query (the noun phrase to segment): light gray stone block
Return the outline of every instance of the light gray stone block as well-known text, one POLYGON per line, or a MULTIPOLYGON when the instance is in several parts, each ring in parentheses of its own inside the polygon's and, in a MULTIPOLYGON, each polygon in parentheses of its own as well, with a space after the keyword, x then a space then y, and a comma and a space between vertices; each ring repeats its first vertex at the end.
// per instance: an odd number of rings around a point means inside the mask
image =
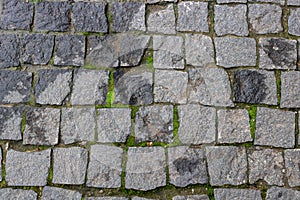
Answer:
POLYGON ((76 191, 66 189, 55 187, 51 187, 47 186, 45 187, 44 187, 42 192, 42 196, 41 200, 54 200, 52 199, 59 200, 81 200, 83 195, 76 191))
POLYGON ((280 107, 283 108, 299 108, 300 106, 300 73, 296 71, 291 71, 287 72, 282 72, 281 75, 281 96, 280 107))
POLYGON ((288 20, 288 30, 289 34, 297 36, 300 36, 300 8, 293 8, 295 9, 290 9, 290 14, 288 20))
POLYGON ((11 188, 3 188, 5 189, 0 189, 0 199, 7 200, 13 199, 14 200, 37 200, 37 193, 32 190, 13 189, 11 188))
POLYGON ((286 176, 288 180, 288 183, 290 187, 300 186, 300 176, 299 178, 300 168, 299 164, 300 162, 300 150, 298 149, 289 149, 284 151, 284 155, 286 172, 286 176))
POLYGON ((245 189, 225 189, 219 188, 221 189, 214 189, 214 196, 215 200, 231 200, 237 198, 240 200, 262 200, 261 193, 259 190, 245 189))
POLYGON ((267 190, 266 200, 288 200, 295 200, 300 198, 300 192, 296 190, 288 189, 286 188, 274 186, 267 190))
POLYGON ((22 139, 21 130, 21 126, 23 115, 24 108, 22 107, 0 107, 0 139, 3 140, 20 140, 22 139))

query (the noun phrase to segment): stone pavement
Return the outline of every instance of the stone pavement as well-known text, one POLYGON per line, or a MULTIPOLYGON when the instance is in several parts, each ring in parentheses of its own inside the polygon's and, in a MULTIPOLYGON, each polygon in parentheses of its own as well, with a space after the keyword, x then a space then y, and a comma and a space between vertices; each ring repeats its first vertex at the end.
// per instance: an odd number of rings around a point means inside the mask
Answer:
POLYGON ((40 0, 3 0, 0 22, 0 141, 0 200, 20 199, 31 200, 130 200, 166 199, 171 200, 263 200, 300 200, 300 150, 299 146, 300 72, 300 0, 213 0, 205 1, 149 0, 131 2, 108 0, 76 0, 72 1, 40 0))

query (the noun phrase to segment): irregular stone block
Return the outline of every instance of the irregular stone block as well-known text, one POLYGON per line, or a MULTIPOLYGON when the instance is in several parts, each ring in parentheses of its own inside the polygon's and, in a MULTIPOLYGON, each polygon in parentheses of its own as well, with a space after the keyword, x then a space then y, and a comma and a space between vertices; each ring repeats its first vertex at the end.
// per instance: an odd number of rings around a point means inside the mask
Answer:
POLYGON ((219 188, 221 189, 214 189, 214 196, 215 200, 230 200, 234 199, 238 197, 239 200, 262 200, 261 193, 259 190, 245 189, 223 189, 219 188))
POLYGON ((296 0, 287 0, 287 5, 294 6, 299 6, 300 5, 300 1, 296 0))
POLYGON ((221 4, 222 3, 247 3, 247 0, 217 0, 217 3, 221 4))
POLYGON ((299 108, 300 106, 300 73, 295 71, 292 71, 288 72, 282 72, 281 75, 281 98, 280 107, 283 108, 299 108))
POLYGON ((275 200, 280 200, 291 199, 289 200, 299 199, 300 197, 300 192, 296 190, 288 189, 286 188, 274 186, 267 190, 266 200, 272 200, 277 199, 275 200))
POLYGON ((209 197, 206 195, 189 195, 187 196, 176 196, 171 199, 173 200, 209 200, 209 197))
POLYGON ((278 4, 283 5, 285 4, 285 0, 248 0, 248 2, 257 3, 257 2, 270 3, 274 3, 278 4))
POLYGON ((43 188, 42 195, 42 200, 53 200, 51 199, 60 200, 64 200, 68 199, 77 200, 81 200, 83 195, 76 191, 64 189, 63 188, 53 187, 52 187, 47 186, 43 188))
MULTIPOLYGON (((2 163, 2 148, 0 147, 0 161, 2 163)), ((2 172, 2 165, 0 165, 0 171, 2 172)), ((2 181, 2 173, 0 177, 0 181, 2 181)), ((0 197, 1 197, 1 192, 0 192, 0 197)), ((0 190, 1 191, 1 190, 0 190)))
POLYGON ((5 189, 0 189, 0 199, 6 200, 4 199, 10 200, 8 199, 21 200, 37 200, 37 193, 32 190, 13 189, 11 189, 13 188, 3 188, 5 189))
POLYGON ((19 65, 19 40, 17 35, 13 34, 1 34, 0 37, 0 68, 5 68, 14 67, 19 65))
POLYGON ((21 126, 23 115, 23 111, 24 111, 23 107, 0 107, 0 140, 22 140, 21 130, 21 126))
POLYGON ((284 151, 284 155, 286 172, 286 176, 288 180, 288 183, 290 187, 300 186, 300 176, 299 178, 300 167, 298 163, 300 163, 300 150, 298 149, 289 149, 284 151))
POLYGON ((132 197, 131 200, 155 200, 153 199, 146 198, 138 197, 132 197))
MULTIPOLYGON (((90 197, 84 198, 87 200, 128 200, 128 198, 124 197, 107 197, 103 196, 105 197, 90 197)), ((133 198, 132 200, 134 200, 133 198)))
POLYGON ((300 15, 300 8, 296 8, 294 9, 290 9, 290 14, 288 20, 288 30, 289 34, 297 36, 300 36, 300 19, 299 21, 300 15))

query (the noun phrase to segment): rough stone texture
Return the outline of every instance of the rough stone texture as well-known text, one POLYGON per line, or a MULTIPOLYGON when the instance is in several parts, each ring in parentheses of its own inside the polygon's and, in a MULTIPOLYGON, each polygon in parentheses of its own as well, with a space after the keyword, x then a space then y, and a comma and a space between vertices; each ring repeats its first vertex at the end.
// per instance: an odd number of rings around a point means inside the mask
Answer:
POLYGON ((215 40, 216 56, 217 64, 226 68, 234 67, 249 66, 255 66, 256 64, 256 43, 255 39, 251 38, 244 38, 222 37, 216 37, 215 40))
POLYGON ((249 4, 249 12, 248 14, 249 18, 249 22, 251 26, 253 32, 257 34, 280 33, 279 32, 283 31, 282 22, 281 24, 282 11, 281 7, 277 5, 267 4, 249 4))
POLYGON ((131 109, 129 108, 105 108, 103 109, 98 109, 97 112, 98 113, 97 118, 98 141, 99 142, 103 143, 108 142, 121 142, 125 143, 127 138, 131 133, 131 109))
POLYGON ((152 95, 153 87, 153 74, 151 70, 145 66, 140 66, 142 67, 137 67, 129 69, 117 69, 114 73, 114 90, 115 94, 114 103, 118 104, 137 105, 148 105, 153 103, 153 93, 152 95))
POLYGON ((44 187, 42 192, 42 196, 41 200, 76 200, 80 200, 82 199, 82 195, 78 192, 72 190, 62 189, 64 188, 52 187, 47 186, 45 187, 44 187))
POLYGON ((171 199, 173 200, 209 200, 209 197, 206 195, 189 195, 187 196, 176 196, 171 199))
POLYGON ((73 15, 74 27, 76 31, 81 32, 79 31, 94 32, 107 32, 108 29, 107 20, 105 13, 106 4, 104 3, 100 3, 76 2, 73 6, 73 15))
POLYGON ((242 103, 257 103, 273 105, 277 105, 277 91, 275 73, 271 71, 257 70, 238 70, 234 72, 233 77, 233 81, 234 101, 242 103))
POLYGON ((290 9, 290 14, 288 20, 288 32, 292 35, 300 36, 300 8, 295 8, 297 9, 290 9))
POLYGON ((17 35, 13 34, 1 34, 0 37, 0 68, 5 68, 14 67, 19 65, 19 40, 17 35))
POLYGON ((249 120, 250 122, 248 111, 244 109, 235 109, 233 110, 219 110, 217 114, 218 114, 218 131, 217 142, 220 143, 238 143, 249 142, 253 140, 251 137, 250 130, 250 125, 249 120))
POLYGON ((191 69, 188 71, 189 75, 189 86, 188 90, 189 94, 188 99, 189 103, 200 103, 204 105, 223 106, 233 106, 231 98, 231 89, 230 85, 229 78, 225 70, 221 68, 202 68, 200 69, 191 69))
POLYGON ((290 149, 284 151, 285 166, 286 170, 286 176, 288 180, 288 183, 290 187, 300 186, 300 165, 299 166, 300 160, 300 149, 290 149))
POLYGON ((209 36, 197 34, 186 34, 185 37, 185 48, 186 60, 186 64, 191 65, 198 67, 202 67, 210 63, 214 63, 214 49, 213 45, 212 40, 209 36))
POLYGON ((300 193, 299 191, 285 188, 274 186, 267 190, 266 200, 295 200, 300 198, 300 193))
POLYGON ((93 145, 91 146, 89 163, 88 167, 87 180, 86 184, 90 187, 109 188, 116 188, 121 187, 122 160, 123 152, 122 148, 112 146, 98 145, 93 145))
POLYGON ((146 198, 138 197, 132 197, 131 200, 155 200, 153 199, 146 198))
POLYGON ((247 3, 247 0, 217 0, 217 3, 221 4, 222 3, 247 3))
POLYGON ((22 103, 29 102, 30 98, 31 87, 32 77, 32 73, 27 72, 23 71, 11 71, 1 70, 0 73, 0 103, 4 104, 7 103, 22 103))
POLYGON ((157 102, 165 102, 172 103, 185 104, 187 101, 187 89, 188 77, 188 73, 179 71, 169 70, 155 70, 154 81, 154 101, 157 102))
POLYGON ((68 2, 40 2, 36 4, 36 7, 34 25, 35 29, 41 31, 56 31, 61 32, 66 31, 70 31, 71 21, 70 15, 71 11, 71 4, 68 2))
POLYGON ((24 145, 28 144, 33 145, 54 145, 58 143, 59 132, 60 110, 55 108, 45 108, 27 107, 26 110, 26 122, 25 129, 23 135, 23 143, 24 145))
POLYGON ((184 69, 184 55, 183 42, 183 38, 179 36, 154 36, 153 39, 153 64, 154 68, 159 69, 184 69))
POLYGON ((74 184, 72 185, 79 184, 77 185, 86 183, 85 182, 85 178, 88 159, 88 150, 78 147, 72 147, 70 148, 55 148, 53 151, 53 177, 52 182, 58 184, 74 184))
POLYGON ((184 144, 196 144, 211 143, 215 141, 216 133, 215 121, 216 117, 216 112, 215 108, 209 107, 205 107, 200 105, 192 104, 182 105, 178 106, 178 118, 180 126, 179 125, 178 134, 179 140, 184 144))
POLYGON ((285 0, 248 0, 248 2, 253 2, 254 3, 258 2, 269 3, 276 3, 282 5, 286 4, 285 3, 285 0))
POLYGON ((186 2, 182 2, 178 3, 178 13, 177 26, 176 30, 179 31, 183 31, 202 32, 209 32, 208 21, 207 22, 208 12, 208 3, 206 2, 202 2, 184 1, 186 2))
POLYGON ((260 56, 259 61, 259 66, 260 68, 269 69, 296 69, 297 57, 297 46, 296 48, 297 41, 295 40, 290 40, 282 38, 261 38, 259 41, 259 52, 260 56))
POLYGON ((125 188, 127 189, 144 190, 142 191, 151 190, 155 188, 161 187, 166 185, 166 158, 164 148, 160 147, 145 147, 147 148, 139 147, 130 147, 128 150, 126 167, 125 184, 125 188))
POLYGON ((16 200, 37 200, 37 193, 32 190, 13 189, 9 188, 3 188, 5 189, 0 189, 0 199, 7 200, 11 199, 16 200))
MULTIPOLYGON (((0 147, 0 163, 2 163, 2 148, 0 147)), ((2 165, 0 165, 0 170, 2 172, 2 165)), ((0 181, 2 181, 2 175, 0 176, 0 181)), ((1 192, 0 192, 0 197, 1 197, 1 192)), ((2 191, 0 190, 0 191, 2 191)))
POLYGON ((299 108, 300 106, 300 73, 295 71, 292 71, 288 72, 282 72, 281 75, 281 98, 280 107, 283 108, 299 108))
POLYGON ((178 187, 185 187, 191 184, 203 184, 208 182, 208 179, 206 167, 206 162, 204 158, 204 153, 202 149, 190 148, 186 146, 180 146, 168 148, 168 163, 169 175, 170 179, 169 182, 174 185, 178 187))
POLYGON ((75 71, 74 78, 73 89, 71 97, 71 104, 73 105, 77 105, 100 104, 105 104, 108 87, 109 71, 101 70, 93 70, 79 69, 75 71))
POLYGON ((85 36, 79 35, 64 35, 62 36, 56 36, 56 45, 54 61, 54 65, 69 66, 83 66, 84 64, 85 48, 85 36))
POLYGON ((43 69, 39 71, 38 75, 38 79, 35 86, 35 97, 36 103, 41 104, 62 105, 68 96, 70 95, 72 79, 72 71, 70 70, 43 69))
POLYGON ((291 5, 298 6, 300 5, 300 1, 298 0, 287 0, 287 5, 291 5))
POLYGON ((247 183, 247 164, 246 151, 244 147, 226 146, 211 146, 206 148, 206 154, 208 165, 208 170, 210 178, 210 184, 213 186, 219 186, 228 184, 233 185, 239 185, 247 183))
MULTIPOLYGON (((24 111, 23 107, 0 107, 0 140, 20 140, 22 139, 21 130, 22 116, 23 118, 23 111, 24 111)), ((1 181, 1 176, 0 179, 1 181)))
POLYGON ((114 32, 118 32, 135 31, 135 30, 140 31, 146 31, 145 20, 146 11, 145 10, 145 4, 140 2, 116 2, 112 4, 111 11, 113 21, 112 24, 112 28, 114 32))
POLYGON ((262 200, 261 193, 259 190, 243 189, 214 189, 214 196, 215 200, 230 200, 234 199, 245 200, 262 200))
POLYGON ((51 59, 54 45, 54 35, 36 34, 24 34, 21 39, 20 50, 20 59, 22 63, 26 64, 43 65, 47 64, 50 60, 51 59))
POLYGON ((135 138, 136 142, 149 141, 155 141, 169 143, 173 142, 173 107, 170 105, 153 105, 151 106, 141 107, 137 113, 136 113, 134 129, 135 131, 135 138))
POLYGON ((51 149, 37 152, 20 152, 13 150, 8 150, 6 157, 6 169, 5 167, 6 173, 5 180, 9 186, 45 186, 47 183, 47 179, 50 166, 50 157, 51 149))
POLYGON ((291 111, 287 111, 276 109, 272 109, 268 108, 258 107, 257 110, 256 124, 256 128, 254 144, 257 145, 264 145, 278 147, 289 148, 293 148, 295 145, 295 113, 291 111))
MULTIPOLYGON (((128 200, 128 198, 124 197, 88 197, 84 199, 88 200, 128 200)), ((133 197, 132 200, 135 200, 133 197)))
POLYGON ((95 129, 96 125, 95 116, 96 114, 94 106, 93 108, 62 108, 61 125, 60 133, 61 141, 64 144, 70 144, 75 142, 88 141, 94 141, 95 133, 95 129))
POLYGON ((149 32, 153 32, 167 34, 176 34, 176 29, 174 8, 173 4, 169 4, 168 6, 160 10, 155 11, 150 13, 150 14, 147 21, 147 27, 149 32))
POLYGON ((263 180, 269 185, 276 185, 280 186, 284 185, 283 179, 284 177, 284 162, 281 150, 269 149, 263 149, 258 148, 254 149, 250 149, 248 152, 248 156, 249 176, 249 183, 252 184, 256 182, 256 181, 263 180))
POLYGON ((225 5, 215 5, 214 10, 214 27, 215 33, 219 36, 230 34, 231 34, 239 36, 248 36, 249 32, 248 30, 247 17, 246 19, 247 6, 245 5, 240 4, 240 5, 229 6, 225 5))

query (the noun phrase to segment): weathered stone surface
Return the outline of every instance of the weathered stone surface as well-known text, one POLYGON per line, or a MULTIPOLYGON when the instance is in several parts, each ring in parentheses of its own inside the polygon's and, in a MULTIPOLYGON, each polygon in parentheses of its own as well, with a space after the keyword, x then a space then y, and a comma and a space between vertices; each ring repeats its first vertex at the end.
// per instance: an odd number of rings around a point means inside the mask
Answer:
POLYGON ((155 71, 154 80, 154 101, 157 102, 165 102, 172 103, 185 104, 187 101, 187 89, 188 77, 188 73, 179 71, 171 70, 157 70, 155 71))
POLYGON ((155 200, 153 199, 146 198, 138 197, 132 197, 131 200, 155 200))
POLYGON ((296 8, 294 9, 290 9, 290 14, 288 20, 288 32, 292 35, 300 36, 300 8, 296 8))
POLYGON ((275 73, 271 71, 257 70, 238 70, 234 72, 233 77, 234 102, 249 103, 257 103, 273 105, 277 105, 277 91, 275 73))
POLYGON ((161 69, 184 69, 184 55, 183 42, 183 38, 179 36, 154 36, 153 39, 153 64, 154 68, 161 69))
POLYGON ((178 106, 178 119, 180 125, 178 131, 178 136, 180 141, 185 144, 196 144, 211 143, 215 141, 216 135, 215 118, 216 120, 216 112, 215 108, 209 107, 205 107, 200 105, 192 104, 182 105, 178 106))
POLYGON ((209 200, 209 197, 206 195, 188 195, 186 196, 176 196, 171 199, 173 200, 209 200))
POLYGON ((37 193, 32 190, 13 189, 10 188, 3 188, 5 189, 0 189, 0 199, 6 200, 4 199, 10 200, 8 199, 19 200, 36 200, 37 198, 37 193))
POLYGON ((40 145, 54 145, 58 143, 59 126, 60 116, 60 110, 55 108, 45 108, 27 107, 26 110, 26 122, 25 129, 23 135, 23 144, 40 145))
POLYGON ((76 2, 73 6, 73 10, 72 8, 73 13, 74 27, 76 31, 99 32, 107 32, 108 29, 107 20, 105 13, 106 4, 104 3, 100 3, 76 2))
POLYGON ((85 178, 88 159, 88 152, 86 149, 78 147, 72 147, 68 148, 55 148, 53 151, 53 177, 52 182, 58 184, 74 184, 72 185, 79 184, 77 185, 86 183, 85 182, 85 178))
POLYGON ((94 141, 96 123, 95 118, 96 112, 95 114, 95 109, 94 107, 92 108, 62 108, 61 124, 60 131, 61 142, 65 144, 68 144, 76 142, 85 141, 94 141))
POLYGON ((11 71, 1 70, 0 73, 0 103, 22 103, 29 102, 30 98, 31 87, 32 77, 32 73, 27 72, 23 71, 11 71))
POLYGON ((256 182, 257 181, 262 180, 266 181, 267 184, 272 185, 276 185, 281 186, 285 183, 283 182, 284 174, 284 163, 282 154, 281 150, 269 149, 263 149, 257 148, 255 149, 251 149, 248 151, 248 155, 249 177, 249 183, 252 184, 256 182))
POLYGON ((214 63, 214 49, 213 45, 212 40, 209 36, 198 34, 186 34, 185 37, 185 48, 186 60, 186 64, 191 65, 198 67, 202 67, 208 64, 213 63, 214 63))
POLYGON ((288 72, 282 72, 281 75, 281 98, 280 107, 283 108, 299 108, 300 106, 300 73, 295 71, 292 71, 288 72))
POLYGON ((43 188, 42 195, 42 200, 54 200, 52 199, 59 200, 81 200, 83 195, 78 192, 72 190, 62 189, 64 188, 52 187, 47 186, 43 188))
POLYGON ((71 97, 71 104, 73 105, 77 105, 100 104, 105 104, 108 87, 109 71, 101 70, 93 70, 79 69, 75 71, 74 78, 73 89, 71 97))
POLYGON ((176 186, 185 187, 190 184, 203 184, 208 182, 208 179, 206 167, 206 162, 204 158, 204 153, 202 149, 190 148, 186 146, 179 146, 175 147, 168 148, 168 165, 169 171, 170 183, 176 186))
POLYGON ((228 75, 224 69, 220 68, 201 68, 197 69, 191 69, 188 71, 189 75, 189 88, 188 90, 189 94, 188 99, 189 103, 200 103, 204 105, 223 106, 233 106, 231 98, 231 89, 228 75))
POLYGON ((36 4, 36 8, 35 15, 34 26, 36 30, 45 31, 56 31, 61 32, 70 30, 71 22, 71 4, 68 2, 40 2, 36 4))
POLYGON ((297 41, 295 40, 290 40, 282 38, 261 38, 259 41, 259 51, 260 55, 259 62, 259 66, 260 68, 269 69, 296 69, 297 57, 297 46, 296 48, 297 41))
POLYGON ((167 34, 176 34, 176 29, 174 8, 173 4, 169 4, 168 6, 159 10, 157 10, 153 12, 151 12, 148 18, 147 23, 148 30, 149 32, 153 32, 167 34))
POLYGON ((218 4, 223 3, 247 3, 247 0, 217 0, 217 3, 220 3, 218 4))
POLYGON ((5 167, 6 173, 5 180, 9 186, 45 186, 47 183, 47 179, 50 166, 50 157, 51 149, 37 152, 20 152, 13 150, 8 150, 6 157, 6 169, 5 167))
POLYGON ((145 147, 147 148, 139 147, 130 147, 128 150, 126 167, 125 184, 125 188, 130 189, 142 190, 144 191, 149 190, 166 185, 166 171, 165 173, 166 165, 166 158, 164 150, 162 147, 145 147))
POLYGON ((21 39, 20 50, 20 59, 22 63, 29 64, 35 64, 35 65, 39 64, 43 65, 47 64, 50 60, 51 59, 54 45, 54 35, 36 34, 24 34, 21 39))
POLYGON ((0 139, 3 140, 20 140, 22 139, 21 130, 22 116, 23 118, 23 111, 24 111, 23 107, 0 107, 0 139))
POLYGON ((248 6, 240 4, 238 5, 231 6, 223 5, 215 5, 214 10, 214 27, 215 33, 219 36, 230 34, 231 34, 239 36, 248 36, 249 32, 248 30, 248 26, 246 17, 247 7, 248 6))
POLYGON ((176 0, 145 0, 147 4, 152 4, 162 2, 160 3, 167 2, 172 2, 176 3, 178 1, 176 0))
MULTIPOLYGON (((103 196, 105 197, 90 197, 84 198, 87 200, 128 200, 128 198, 124 197, 107 197, 103 196)), ((133 197, 132 200, 135 200, 133 197)))
POLYGON ((37 82, 35 86, 35 97, 36 103, 41 104, 62 105, 68 96, 70 95, 72 79, 72 72, 71 70, 41 69, 38 74, 38 78, 37 82))
MULTIPOLYGON (((2 163, 2 148, 0 147, 0 161, 2 163)), ((2 171, 2 165, 0 165, 0 171, 2 171)), ((2 181, 2 175, 0 176, 0 181, 2 181)), ((0 197, 1 197, 1 192, 0 192, 0 197)), ((0 190, 0 191, 2 191, 0 190)))
POLYGON ((287 0, 287 5, 289 5, 294 6, 292 5, 296 6, 299 6, 300 5, 300 1, 296 0, 287 0))
POLYGON ((86 184, 90 187, 111 188, 117 188, 121 186, 122 161, 123 152, 122 148, 112 146, 98 145, 93 145, 91 146, 89 163, 88 167, 87 180, 86 184))
POLYGON ((254 3, 258 2, 269 3, 276 3, 282 5, 286 4, 285 3, 285 0, 248 0, 248 2, 253 2, 254 3))
POLYGON ((243 189, 214 189, 214 196, 215 200, 230 200, 238 198, 240 200, 262 200, 261 193, 259 190, 243 189))
POLYGON ((257 145, 262 145, 278 147, 289 148, 293 148, 295 145, 295 113, 290 111, 286 111, 277 109, 272 109, 268 108, 258 107, 257 110, 256 124, 256 128, 254 144, 257 145))
POLYGON ((0 68, 5 68, 18 66, 19 64, 19 40, 17 35, 13 34, 1 34, 0 37, 0 68))
POLYGON ((217 64, 226 68, 242 66, 255 66, 256 64, 256 43, 255 39, 251 38, 243 38, 223 37, 216 37, 215 40, 216 56, 217 64))
POLYGON ((296 190, 288 189, 286 188, 274 186, 267 190, 266 200, 288 200, 295 200, 300 198, 300 192, 296 190))
POLYGON ((97 112, 98 113, 97 118, 98 141, 99 142, 103 143, 108 142, 112 143, 113 142, 121 142, 125 143, 127 138, 131 133, 131 109, 129 108, 105 108, 103 109, 98 109, 97 112))
POLYGON ((236 109, 232 110, 219 110, 217 114, 218 114, 218 131, 217 142, 220 143, 239 143, 248 142, 252 141, 250 130, 249 116, 247 110, 243 109, 236 109))
POLYGON ((300 165, 299 167, 300 159, 300 150, 298 149, 289 149, 284 151, 284 155, 286 172, 286 176, 288 180, 288 183, 290 187, 300 186, 300 175, 299 177, 300 171, 300 165))
POLYGON ((201 2, 186 1, 178 3, 178 13, 177 26, 176 30, 179 31, 183 31, 202 32, 209 32, 208 21, 207 22, 208 12, 208 3, 206 2, 201 2))
POLYGON ((145 20, 146 11, 145 10, 145 4, 141 2, 116 2, 112 4, 111 11, 113 21, 112 26, 113 31, 118 32, 134 31, 135 30, 142 31, 146 31, 145 20))
POLYGON ((282 22, 281 24, 282 11, 281 7, 277 5, 269 4, 249 4, 249 12, 248 17, 249 15, 249 21, 253 32, 257 34, 261 34, 276 33, 283 31, 282 22))
POLYGON ((155 141, 169 143, 173 142, 173 107, 170 105, 151 105, 153 106, 140 107, 139 111, 136 113, 134 129, 135 131, 135 138, 136 142, 149 141, 155 141))

